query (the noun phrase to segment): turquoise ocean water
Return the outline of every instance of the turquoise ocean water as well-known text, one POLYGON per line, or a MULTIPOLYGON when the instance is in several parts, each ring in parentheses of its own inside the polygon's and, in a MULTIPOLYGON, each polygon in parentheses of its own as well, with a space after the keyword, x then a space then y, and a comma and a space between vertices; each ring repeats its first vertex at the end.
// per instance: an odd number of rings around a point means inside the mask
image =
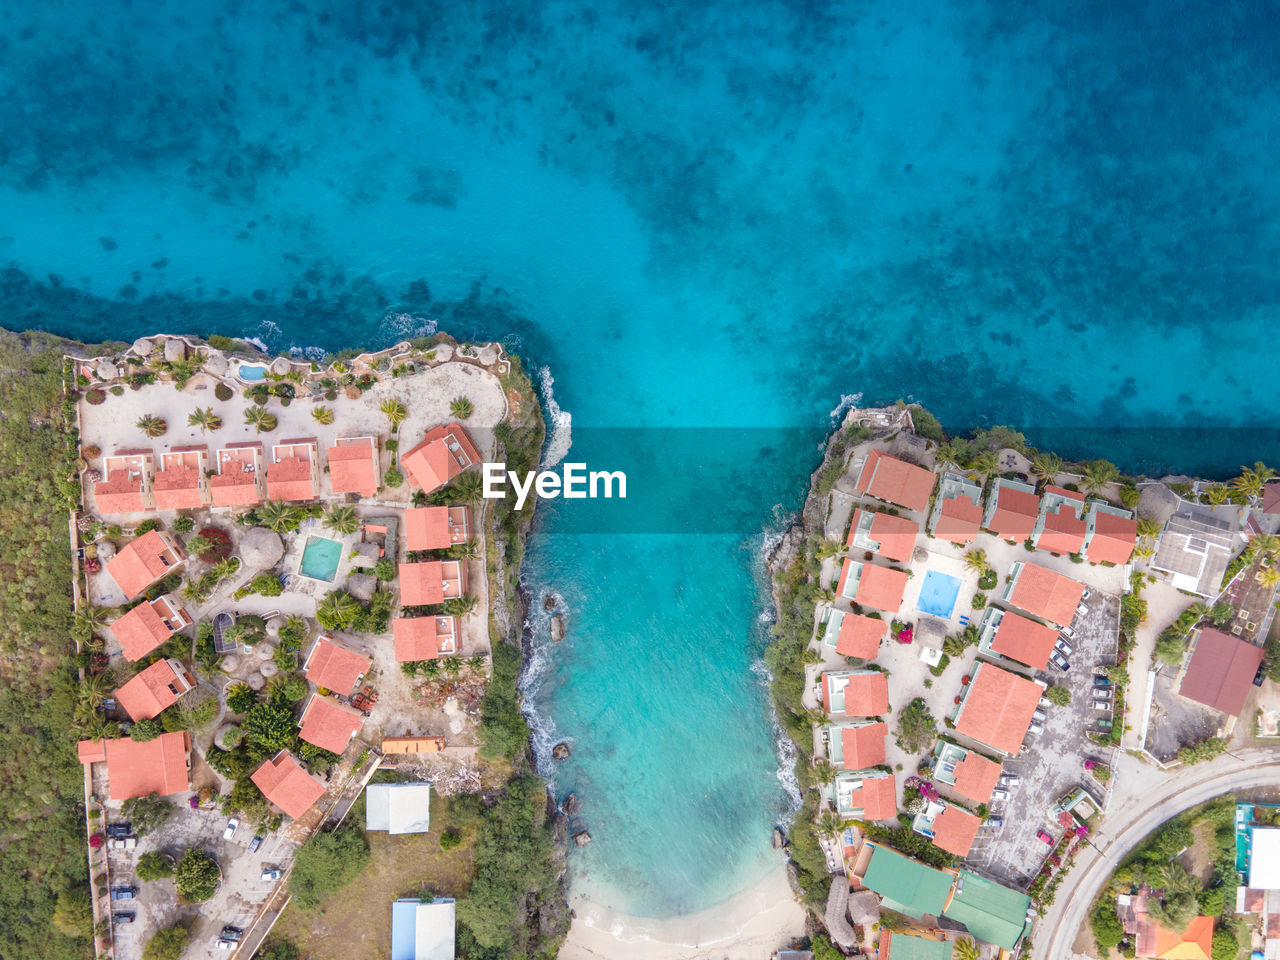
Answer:
POLYGON ((1256 456, 1280 459, 1272 338, 1280 302, 1276 18, 1266 3, 696 3, 663 5, 489 2, 75 4, 0 6, 0 322, 96 339, 163 330, 259 336, 273 349, 378 345, 438 327, 465 338, 505 338, 541 371, 559 442, 580 459, 626 458, 639 502, 616 514, 547 509, 525 574, 536 596, 554 588, 570 610, 571 637, 538 660, 527 686, 542 744, 571 737, 573 758, 553 771, 558 790, 577 789, 596 843, 573 858, 576 889, 621 910, 664 916, 708 906, 749 883, 770 863, 769 827, 791 809, 756 659, 765 641, 759 548, 799 504, 821 433, 843 402, 919 398, 952 426, 1009 422, 1064 452, 1105 454, 1128 468, 1226 473, 1256 456))

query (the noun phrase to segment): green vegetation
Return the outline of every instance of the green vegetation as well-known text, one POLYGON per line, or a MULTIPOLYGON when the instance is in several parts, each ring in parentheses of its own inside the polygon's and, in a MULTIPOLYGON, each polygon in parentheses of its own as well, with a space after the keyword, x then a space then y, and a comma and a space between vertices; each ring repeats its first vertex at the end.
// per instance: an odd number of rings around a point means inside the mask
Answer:
POLYGON ((143 837, 164 825, 168 820, 174 811, 173 804, 153 791, 149 796, 129 799, 123 802, 121 812, 122 818, 131 823, 134 833, 139 837, 143 837))
POLYGON ((474 411, 474 407, 471 401, 467 397, 460 396, 453 399, 450 403, 450 411, 453 417, 459 420, 465 420, 469 418, 474 411))
POLYGON ((179 960, 189 941, 188 931, 179 924, 169 928, 160 930, 150 938, 143 951, 143 960, 179 960))
POLYGON ((285 940, 281 941, 270 941, 254 955, 254 960, 300 960, 301 956, 299 949, 292 941, 285 940))
POLYGON ((923 698, 916 698, 899 712, 897 740, 900 747, 910 753, 921 753, 931 745, 937 736, 936 721, 923 698))
POLYGON ((349 824, 334 831, 313 834, 298 851, 289 881, 290 889, 298 906, 305 910, 315 909, 323 897, 346 886, 362 872, 369 859, 369 848, 362 831, 355 825, 349 824))
POLYGON ((136 874, 141 881, 152 881, 172 876, 174 868, 170 858, 165 854, 159 851, 150 851, 139 856, 136 869, 136 874))
POLYGON ((86 937, 90 935, 92 926, 92 902, 88 888, 78 887, 59 894, 52 918, 53 926, 66 937, 86 937))
POLYGON ((164 731, 160 723, 152 718, 138 721, 131 726, 129 733, 131 739, 138 742, 147 742, 160 736, 164 731))
POLYGON ((1059 706, 1066 706, 1070 704, 1071 700, 1071 694, 1069 689, 1061 686, 1050 686, 1045 693, 1046 698, 1053 704, 1059 706))
POLYGON ((1113 948, 1119 945, 1125 936, 1123 928, 1117 914, 1115 896, 1110 890, 1104 890, 1097 901, 1090 917, 1090 922, 1099 954, 1105 956, 1113 948))
POLYGON ((220 871, 218 865, 209 854, 199 848, 189 848, 178 861, 174 876, 178 894, 191 902, 202 902, 212 897, 220 882, 220 871))
POLYGON ((1193 746, 1180 749, 1177 755, 1177 759, 1186 765, 1190 765, 1211 760, 1215 758, 1225 751, 1228 742, 1224 738, 1213 737, 1193 746))

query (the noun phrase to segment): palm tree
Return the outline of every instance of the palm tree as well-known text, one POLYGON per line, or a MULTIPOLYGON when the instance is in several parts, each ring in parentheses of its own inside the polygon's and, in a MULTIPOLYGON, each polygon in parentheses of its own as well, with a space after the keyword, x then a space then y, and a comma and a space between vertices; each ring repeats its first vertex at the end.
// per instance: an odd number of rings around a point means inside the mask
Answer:
POLYGON ((85 606, 75 612, 75 625, 78 634, 86 638, 104 629, 107 625, 106 609, 92 606, 85 606))
POLYGON ((964 555, 964 560, 967 567, 980 575, 984 574, 989 568, 989 563, 984 550, 980 549, 970 549, 964 555))
POLYGON ((979 477, 984 482, 999 471, 998 461, 994 452, 990 450, 983 450, 970 461, 967 469, 979 477))
POLYGON ((422 674, 429 679, 437 678, 441 673, 440 662, 434 659, 432 660, 423 661, 422 674))
POLYGON ((182 590, 184 598, 198 605, 207 601, 212 594, 216 582, 207 574, 187 583, 182 590))
POLYGON ((317 406, 311 410, 311 416, 319 423, 323 425, 331 425, 334 421, 334 413, 332 409, 324 406, 317 406))
POLYGON ((360 606, 357 600, 345 591, 341 590, 334 590, 327 594, 317 606, 316 619, 323 626, 328 629, 340 629, 348 625, 360 610, 360 606))
POLYGON ((1032 462, 1031 471, 1034 477, 1046 484, 1051 484, 1055 482, 1058 473, 1062 470, 1063 462, 1061 457, 1053 453, 1037 453, 1032 462))
POLYGON ((143 431, 147 437, 153 438, 157 438, 163 435, 167 430, 167 424, 166 419, 148 414, 141 417, 136 423, 137 428, 143 431))
POLYGON ((981 956, 981 951, 972 937, 968 936, 964 936, 953 942, 953 954, 954 960, 980 960, 981 956))
POLYGON ((240 646, 244 644, 252 637, 248 626, 240 622, 235 622, 224 630, 223 634, 223 638, 225 642, 233 646, 240 646))
POLYGON ((1273 556, 1280 551, 1280 536, 1264 533, 1255 536, 1252 543, 1255 553, 1267 556, 1273 556))
POLYGON ((472 611, 476 606, 478 602, 478 598, 473 595, 466 595, 461 597, 448 599, 444 601, 443 608, 446 615, 450 616, 461 617, 472 611))
POLYGON ((815 827, 818 832, 830 836, 837 836, 843 827, 843 824, 838 815, 832 809, 827 809, 820 815, 815 823, 815 827))
POLYGON ((1207 602, 1201 601, 1197 601, 1188 608, 1187 612, 1193 614, 1196 622, 1209 617, 1212 608, 1207 602))
POLYGON ((219 430, 222 425, 222 418, 213 412, 212 406, 204 409, 197 408, 187 419, 188 425, 199 427, 202 434, 209 430, 219 430))
POLYGON ((374 594, 371 598, 369 604, 369 611, 375 618, 389 615, 394 605, 394 597, 392 593, 383 591, 374 594))
POLYGON ((813 775, 816 782, 825 785, 830 783, 834 780, 836 773, 835 766, 827 759, 824 758, 814 761, 813 768, 813 775))
POLYGON ((257 509, 259 523, 279 534, 291 531, 297 528, 301 520, 301 510, 295 505, 278 501, 268 500, 257 509))
POLYGON ((828 540, 824 539, 816 548, 815 555, 819 560, 833 558, 839 555, 844 550, 844 545, 836 540, 828 540))
POLYGON ((359 520, 353 507, 349 505, 342 505, 331 508, 324 520, 325 525, 342 535, 354 534, 359 527, 359 520))
POLYGON ((1163 526, 1156 520, 1151 518, 1139 518, 1137 522, 1137 532, 1139 536, 1152 539, 1159 536, 1163 526))
POLYGON ((451 488, 456 499, 468 503, 475 503, 481 501, 483 494, 483 482, 479 472, 469 471, 459 475, 452 483, 451 488))
POLYGON ((945 441, 939 444, 935 452, 935 464, 940 471, 944 472, 952 467, 958 466, 960 462, 960 453, 955 443, 951 441, 945 441))
POLYGON ((86 675, 79 688, 79 699, 95 709, 101 706, 105 700, 111 688, 113 678, 107 674, 86 675))
POLYGON ((463 420, 468 419, 474 411, 474 407, 471 401, 462 395, 454 398, 450 403, 450 409, 451 413, 456 419, 463 420))
POLYGON ((1119 476, 1119 472, 1115 465, 1104 459, 1089 462, 1085 466, 1083 473, 1083 484, 1087 492, 1097 492, 1114 482, 1119 476))
POLYGON ((255 405, 246 409, 244 414, 245 424, 254 426, 257 433, 270 432, 277 428, 278 422, 277 417, 264 408, 255 405))
POLYGON ((213 566, 210 571, 216 582, 220 582, 231 576, 238 570, 240 563, 237 558, 227 558, 220 561, 213 566))
POLYGON ((1249 467, 1242 467, 1240 476, 1234 479, 1231 483, 1232 489, 1252 500, 1260 496, 1267 481, 1275 476, 1275 472, 1260 461, 1249 467))
POLYGON ((404 404, 394 398, 388 398, 380 404, 379 409, 387 418, 391 426, 392 433, 397 432, 400 424, 407 418, 408 412, 404 404))
POLYGON ((1257 582, 1261 585, 1267 588, 1275 588, 1280 582, 1280 571, 1273 567, 1267 567, 1260 571, 1257 576, 1257 582))
POLYGON ((487 662, 487 658, 481 654, 477 654, 468 659, 467 664, 470 669, 476 672, 482 672, 487 662))
POLYGON ((1201 499, 1211 505, 1221 505, 1227 503, 1230 498, 1230 489, 1226 484, 1220 483, 1212 483, 1201 492, 1201 499))
POLYGON ((444 673, 449 676, 455 676, 460 672, 461 666, 461 662, 459 658, 455 656, 450 656, 445 658, 441 662, 441 667, 444 673))

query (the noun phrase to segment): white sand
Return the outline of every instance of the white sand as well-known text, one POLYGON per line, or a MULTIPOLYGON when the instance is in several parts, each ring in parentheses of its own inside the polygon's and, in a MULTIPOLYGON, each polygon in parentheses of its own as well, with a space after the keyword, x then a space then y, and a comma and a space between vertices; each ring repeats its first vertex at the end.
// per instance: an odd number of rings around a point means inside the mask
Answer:
POLYGON ((787 881, 785 865, 781 864, 753 886, 718 906, 693 914, 666 920, 629 916, 597 906, 582 898, 572 902, 576 915, 559 956, 564 960, 754 960, 768 960, 773 953, 804 933, 805 912, 796 901, 787 881))

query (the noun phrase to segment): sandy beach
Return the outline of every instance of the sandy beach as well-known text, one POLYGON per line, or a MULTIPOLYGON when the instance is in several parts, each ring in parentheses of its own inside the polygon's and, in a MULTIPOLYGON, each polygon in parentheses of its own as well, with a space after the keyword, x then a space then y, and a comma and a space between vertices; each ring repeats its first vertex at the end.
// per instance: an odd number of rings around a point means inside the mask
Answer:
POLYGON ((635 917, 602 908, 585 899, 571 899, 576 916, 559 956, 564 960, 754 960, 766 960, 789 940, 803 934, 806 917, 787 883, 785 864, 780 864, 753 886, 721 904, 695 914, 669 919, 635 917))

